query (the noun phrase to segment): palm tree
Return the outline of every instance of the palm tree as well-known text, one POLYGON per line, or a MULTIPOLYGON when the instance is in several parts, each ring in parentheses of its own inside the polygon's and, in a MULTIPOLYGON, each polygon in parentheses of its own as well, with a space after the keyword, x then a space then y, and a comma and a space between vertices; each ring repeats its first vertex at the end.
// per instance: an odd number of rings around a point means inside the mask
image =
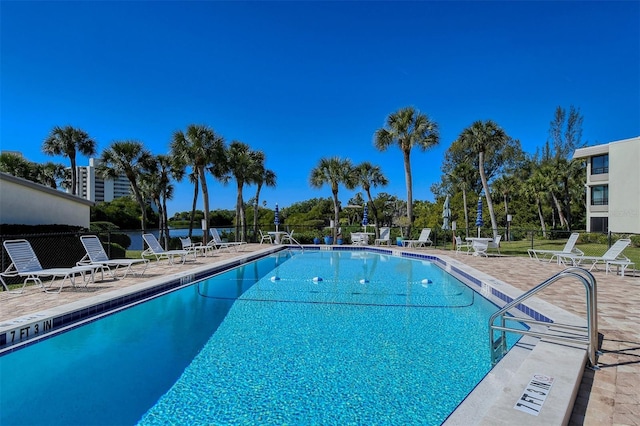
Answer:
POLYGON ((260 165, 264 163, 264 154, 260 151, 252 151, 250 147, 245 143, 233 140, 226 151, 226 162, 228 173, 223 179, 227 182, 232 175, 236 181, 237 190, 236 211, 236 236, 240 234, 240 241, 246 241, 246 219, 245 208, 243 198, 243 188, 245 183, 253 183, 257 181, 261 172, 260 165))
POLYGON ((14 176, 26 179, 31 179, 31 172, 33 164, 19 155, 8 152, 0 153, 0 171, 10 174, 14 176))
POLYGON ((71 193, 78 196, 77 182, 76 152, 80 152, 84 156, 92 156, 96 154, 96 142, 90 138, 88 134, 82 130, 67 126, 63 127, 55 126, 44 141, 42 149, 45 154, 52 155, 62 155, 70 158, 71 172, 71 193))
POLYGON ((333 197, 334 211, 334 220, 333 235, 334 241, 337 240, 337 233, 339 221, 339 203, 338 196, 339 184, 343 184, 348 189, 352 189, 356 186, 353 176, 353 165, 349 159, 343 159, 339 157, 332 157, 330 158, 322 158, 316 167, 311 171, 310 180, 311 187, 320 188, 325 184, 330 185, 333 197))
POLYGON ((478 156, 478 166, 490 216, 492 225, 493 237, 496 238, 498 232, 496 219, 488 183, 487 176, 485 172, 485 154, 488 152, 499 152, 504 145, 508 144, 509 138, 505 132, 493 121, 488 120, 486 121, 477 121, 463 131, 459 138, 466 144, 474 149, 478 156))
POLYGON ((168 217, 167 213, 166 200, 172 198, 173 194, 173 186, 170 182, 171 166, 171 158, 166 155, 159 155, 155 157, 156 164, 154 172, 145 174, 141 176, 141 182, 140 187, 142 194, 153 200, 158 208, 159 224, 159 241, 164 244, 165 249, 169 250, 169 240, 168 217))
POLYGON ((146 150, 141 142, 129 140, 127 141, 114 141, 108 149, 103 152, 100 158, 100 163, 97 168, 97 172, 104 178, 113 179, 124 174, 129 181, 135 198, 138 203, 141 210, 141 227, 143 232, 145 232, 147 219, 146 214, 146 204, 139 186, 140 178, 142 174, 153 171, 155 164, 152 154, 146 150))
POLYGON ((258 164, 256 164, 257 169, 256 179, 254 183, 256 184, 256 194, 254 200, 254 206, 253 204, 254 212, 253 221, 254 235, 258 235, 258 215, 260 195, 261 190, 263 185, 270 187, 275 187, 276 185, 277 176, 273 170, 266 169, 264 163, 265 158, 263 154, 262 161, 258 164))
POLYGON ((223 175, 224 157, 224 139, 215 133, 213 129, 205 125, 188 125, 186 132, 178 131, 175 132, 171 144, 171 152, 177 163, 181 168, 189 165, 192 169, 194 174, 198 177, 203 196, 204 210, 204 228, 203 239, 206 244, 209 233, 209 203, 208 190, 205 171, 209 170, 215 177, 219 177, 223 175))
POLYGON ((368 203, 371 207, 372 215, 374 219, 376 238, 379 238, 378 216, 378 212, 370 192, 372 185, 375 189, 379 186, 385 186, 388 184, 388 180, 382 172, 380 167, 365 161, 357 166, 355 169, 355 174, 356 184, 362 187, 367 195, 368 203))
POLYGON ((412 188, 412 180, 410 156, 412 147, 416 146, 423 151, 436 145, 439 143, 439 137, 438 126, 436 122, 429 119, 427 115, 421 113, 412 107, 405 107, 389 115, 386 121, 386 127, 376 130, 374 138, 374 144, 377 149, 384 152, 390 145, 397 143, 403 154, 407 192, 407 216, 411 225, 413 223, 412 188))

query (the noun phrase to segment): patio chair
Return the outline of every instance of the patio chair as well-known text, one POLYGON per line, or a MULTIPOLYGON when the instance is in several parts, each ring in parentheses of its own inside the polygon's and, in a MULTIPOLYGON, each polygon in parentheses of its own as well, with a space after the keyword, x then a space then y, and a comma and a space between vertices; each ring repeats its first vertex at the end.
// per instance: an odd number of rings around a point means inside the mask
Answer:
POLYGON ((190 237, 180 237, 181 245, 182 245, 182 249, 186 251, 190 254, 194 254, 194 260, 197 260, 197 253, 203 254, 207 257, 207 251, 214 249, 210 246, 204 245, 201 243, 193 243, 190 237))
POLYGON ((566 243, 562 250, 554 250, 532 249, 528 249, 528 253, 530 258, 535 259, 540 261, 548 259, 547 258, 549 255, 548 261, 551 262, 555 258, 558 263, 560 263, 560 256, 564 254, 569 255, 576 255, 581 256, 585 254, 579 249, 575 247, 575 245, 579 237, 579 233, 572 233, 566 243))
POLYGON ((594 269, 598 270, 597 264, 605 264, 605 273, 608 274, 611 269, 611 266, 616 266, 617 270, 621 270, 621 275, 624 276, 624 272, 629 266, 633 265, 635 270, 635 263, 621 253, 631 244, 631 239, 619 239, 601 256, 589 256, 569 254, 558 255, 564 263, 571 262, 573 266, 580 266, 584 263, 590 264, 589 271, 594 269))
POLYGON ((181 258, 181 265, 185 263, 188 252, 185 250, 164 250, 158 241, 154 234, 143 234, 143 239, 149 247, 143 251, 141 255, 142 258, 151 257, 155 257, 158 262, 162 259, 167 259, 169 263, 173 265, 175 258, 181 258))
POLYGON ((216 250, 227 249, 230 253, 232 249, 237 252, 239 249, 238 247, 247 243, 243 242, 228 242, 222 241, 221 237, 216 228, 210 228, 212 238, 207 245, 214 248, 216 250))
POLYGON ((70 284, 75 288, 77 275, 81 276, 85 287, 88 285, 89 281, 93 283, 96 270, 104 271, 104 265, 87 265, 71 267, 52 268, 44 269, 28 240, 20 239, 16 240, 6 240, 3 244, 5 249, 11 260, 11 264, 4 272, 0 273, 0 280, 5 290, 14 293, 23 293, 27 282, 31 281, 40 286, 44 292, 49 293, 48 288, 51 287, 56 278, 61 278, 60 285, 56 293, 60 293, 66 281, 69 280, 70 284), (17 277, 24 278, 23 287, 18 291, 10 291, 6 283, 2 277, 17 277), (49 285, 45 287, 42 281, 46 276, 51 278, 49 285))
POLYGON ((465 254, 469 254, 472 250, 472 244, 469 242, 463 242, 461 237, 456 235, 455 239, 456 245, 456 253, 460 253, 464 250, 465 254))
POLYGON ((493 249, 491 248, 497 249, 499 255, 500 253, 500 242, 502 237, 501 235, 497 235, 494 239, 493 241, 489 241, 487 244, 487 248, 489 249, 493 249))
POLYGON ((481 256, 488 257, 487 250, 489 246, 489 241, 487 241, 480 239, 473 239, 471 245, 472 245, 473 253, 474 256, 481 256))
POLYGON ((285 244, 286 241, 288 241, 288 244, 293 244, 300 245, 300 244, 294 237, 293 239, 294 230, 291 230, 291 231, 282 235, 281 239, 281 243, 284 244, 285 244))
POLYGON ((87 265, 101 265, 107 268, 114 279, 117 279, 116 274, 119 268, 126 268, 121 278, 125 278, 129 272, 139 276, 143 275, 149 263, 149 259, 110 259, 105 251, 99 238, 95 235, 82 235, 80 239, 85 249, 86 254, 77 264, 78 266, 87 265), (143 265, 142 269, 138 274, 132 270, 132 265, 143 265))
POLYGON ((432 242, 429 238, 431 232, 431 228, 423 228, 419 237, 417 240, 404 240, 403 245, 407 247, 415 247, 413 248, 421 247, 425 247, 427 244, 432 246, 432 242))
POLYGON ((374 241, 374 245, 390 245, 390 228, 388 227, 381 227, 380 230, 380 238, 375 239, 374 241))
POLYGON ((351 241, 353 245, 365 245, 367 244, 367 240, 366 235, 365 235, 360 232, 351 232, 350 235, 351 241))
POLYGON ((270 244, 273 244, 273 239, 271 235, 262 233, 262 230, 259 230, 260 236, 260 244, 264 244, 262 243, 267 242, 270 244))

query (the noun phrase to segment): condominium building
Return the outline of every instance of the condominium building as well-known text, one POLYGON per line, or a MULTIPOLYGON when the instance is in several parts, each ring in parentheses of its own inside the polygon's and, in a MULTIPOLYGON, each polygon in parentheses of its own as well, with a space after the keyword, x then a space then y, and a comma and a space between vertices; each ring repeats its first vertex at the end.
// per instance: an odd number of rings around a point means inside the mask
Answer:
POLYGON ((96 175, 96 167, 99 163, 99 160, 89 158, 89 166, 79 166, 77 174, 77 183, 78 193, 81 197, 94 202, 108 201, 112 201, 117 198, 130 195, 132 194, 130 182, 124 175, 120 176, 115 179, 103 179, 96 175))
POLYGON ((587 163, 586 195, 587 205, 587 220, 586 227, 588 232, 640 233, 640 137, 628 139, 578 149, 574 152, 573 159, 585 159, 587 163))

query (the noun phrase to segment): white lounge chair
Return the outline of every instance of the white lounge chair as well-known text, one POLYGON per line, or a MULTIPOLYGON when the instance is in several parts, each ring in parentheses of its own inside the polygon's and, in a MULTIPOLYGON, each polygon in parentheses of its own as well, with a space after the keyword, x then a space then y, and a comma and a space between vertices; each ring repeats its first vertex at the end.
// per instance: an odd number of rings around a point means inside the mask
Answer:
POLYGON ((619 239, 601 256, 589 256, 569 254, 558 255, 564 263, 570 262, 574 266, 581 266, 585 263, 590 264, 589 270, 598 269, 597 265, 601 263, 605 265, 606 274, 608 274, 612 266, 616 266, 623 276, 625 271, 629 266, 634 265, 635 270, 635 264, 628 258, 622 254, 625 248, 631 244, 631 239, 619 239))
POLYGON ((380 238, 375 239, 374 241, 374 245, 390 245, 390 228, 388 227, 381 227, 380 230, 380 238))
POLYGON ((528 253, 530 258, 535 259, 540 261, 549 259, 547 260, 550 262, 555 258, 558 263, 560 263, 560 256, 565 254, 568 255, 576 255, 581 256, 585 254, 579 249, 575 247, 575 245, 579 237, 579 233, 572 233, 566 243, 562 250, 528 249, 528 253))
POLYGON ((423 247, 427 245, 432 245, 432 241, 429 238, 431 232, 431 228, 423 228, 419 237, 417 240, 404 240, 403 245, 407 247, 423 247))
POLYGON ((239 250, 238 247, 247 243, 243 242, 226 242, 222 240, 216 228, 210 228, 212 240, 208 242, 208 245, 212 247, 217 250, 227 249, 230 253, 232 249, 237 252, 239 250))
POLYGON ((81 275, 85 288, 88 284, 90 280, 93 284, 95 272, 98 270, 104 271, 104 266, 100 265, 89 265, 61 268, 52 268, 44 269, 41 264, 31 245, 27 240, 21 239, 15 240, 6 240, 3 244, 11 260, 11 264, 4 272, 0 273, 0 280, 6 291, 10 290, 2 277, 19 277, 24 278, 23 287, 18 291, 9 291, 12 293, 22 293, 27 283, 31 281, 37 284, 42 288, 44 292, 49 293, 48 289, 57 278, 61 278, 60 285, 56 293, 60 293, 64 285, 65 281, 69 280, 70 283, 75 289, 76 285, 76 276, 81 275), (51 278, 49 285, 45 287, 42 280, 47 277, 51 278))
POLYGON ((497 249, 499 255, 500 253, 500 242, 502 237, 501 235, 497 235, 494 239, 493 241, 489 241, 487 244, 487 248, 490 249, 497 249))
POLYGON ((262 233, 262 230, 259 230, 260 236, 260 244, 264 244, 262 243, 267 242, 270 244, 273 244, 273 239, 271 235, 262 233))
POLYGON ((183 249, 189 253, 194 255, 194 260, 197 259, 198 252, 202 255, 207 256, 207 252, 213 250, 213 248, 209 246, 205 245, 201 243, 193 243, 190 237, 180 237, 181 244, 183 249))
POLYGON ((77 263, 78 266, 87 265, 101 265, 107 268, 114 279, 117 278, 116 274, 119 268, 126 268, 121 278, 125 278, 130 271, 135 275, 142 276, 146 270, 149 260, 147 259, 110 259, 105 251, 99 238, 95 235, 82 235, 80 239, 86 251, 86 255, 77 263), (143 265, 142 269, 138 274, 132 270, 132 265, 143 265))
POLYGON ((174 261, 175 258, 181 258, 181 264, 185 263, 188 252, 185 250, 164 250, 158 241, 154 234, 143 234, 143 238, 146 243, 148 248, 144 250, 141 254, 142 258, 151 257, 155 257, 158 262, 162 259, 167 259, 170 264, 175 264, 174 261))
POLYGON ((455 239, 456 245, 456 253, 465 252, 465 254, 469 254, 472 250, 472 244, 469 242, 463 242, 461 237, 456 235, 455 239))

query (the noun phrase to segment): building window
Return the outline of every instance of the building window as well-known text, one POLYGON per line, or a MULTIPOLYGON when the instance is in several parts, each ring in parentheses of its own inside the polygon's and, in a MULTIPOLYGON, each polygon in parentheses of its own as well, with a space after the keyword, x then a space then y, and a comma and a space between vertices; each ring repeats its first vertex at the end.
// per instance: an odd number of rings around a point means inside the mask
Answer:
POLYGON ((608 173, 608 153, 603 155, 595 156, 591 157, 591 173, 592 175, 608 173))
POLYGON ((591 205, 597 206, 608 205, 608 185, 600 185, 596 186, 591 186, 591 205))
POLYGON ((606 217, 592 217, 590 220, 590 232, 598 232, 607 233, 608 231, 608 218, 606 217))

